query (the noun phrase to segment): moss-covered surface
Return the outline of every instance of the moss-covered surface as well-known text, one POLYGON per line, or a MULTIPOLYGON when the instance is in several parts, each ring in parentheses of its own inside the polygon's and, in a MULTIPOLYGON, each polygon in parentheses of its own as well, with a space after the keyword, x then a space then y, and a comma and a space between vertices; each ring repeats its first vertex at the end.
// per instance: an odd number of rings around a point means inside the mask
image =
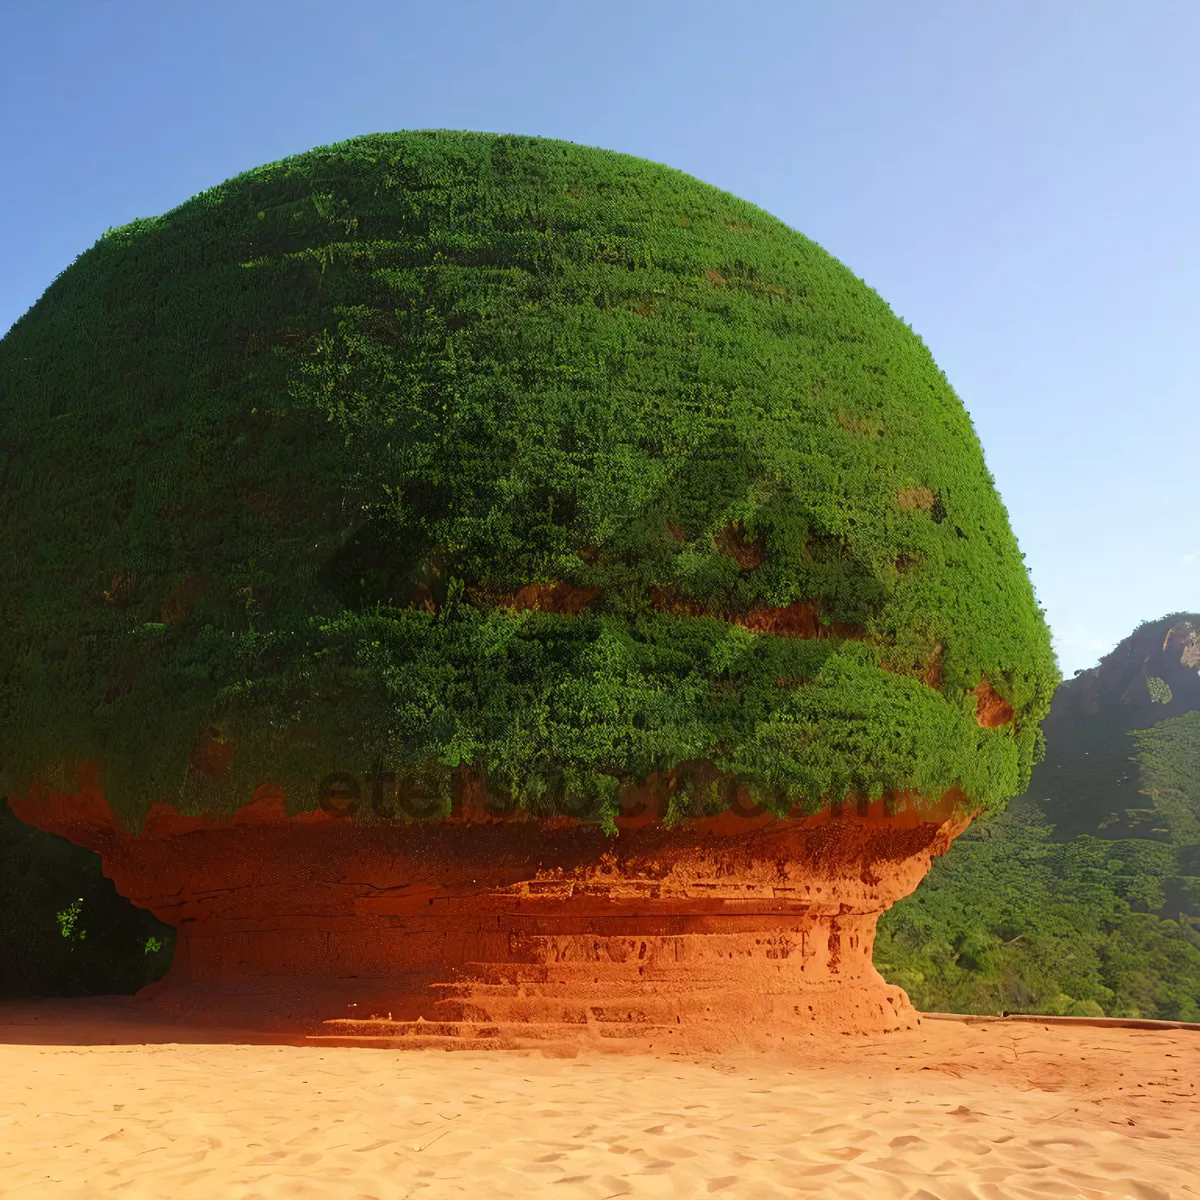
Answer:
POLYGON ((936 795, 954 783, 988 809, 1024 788, 1057 674, 1042 614, 967 413, 918 337, 838 261, 766 212, 677 171, 625 155, 536 138, 428 131, 362 137, 248 172, 168 212, 110 232, 67 269, 0 342, 0 791, 64 780, 64 763, 101 756, 112 806, 135 828, 153 799, 193 810, 233 808, 265 779, 284 784, 293 810, 313 807, 321 778, 420 769, 438 795, 455 766, 480 768, 499 801, 610 819, 620 782, 705 757, 775 810, 906 788, 936 795), (827 636, 807 639, 740 627, 731 617, 803 601, 816 604, 827 636), (1016 713, 1006 726, 980 728, 972 692, 984 675, 1016 713), (542 609, 511 603, 526 585, 562 583, 542 609))

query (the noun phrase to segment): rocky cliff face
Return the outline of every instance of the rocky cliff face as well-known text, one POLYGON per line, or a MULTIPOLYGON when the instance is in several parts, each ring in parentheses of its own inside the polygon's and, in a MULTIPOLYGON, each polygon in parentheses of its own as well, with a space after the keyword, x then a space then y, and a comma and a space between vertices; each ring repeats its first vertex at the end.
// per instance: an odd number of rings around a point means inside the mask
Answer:
POLYGON ((1142 625, 1095 666, 1059 686, 1043 728, 1047 745, 1046 760, 1034 770, 1029 792, 1056 825, 1056 836, 1065 842, 1081 832, 1107 838, 1159 837, 1146 797, 1139 793, 1139 775, 1129 731, 1148 728, 1162 720, 1200 709, 1200 613, 1179 613, 1142 625))

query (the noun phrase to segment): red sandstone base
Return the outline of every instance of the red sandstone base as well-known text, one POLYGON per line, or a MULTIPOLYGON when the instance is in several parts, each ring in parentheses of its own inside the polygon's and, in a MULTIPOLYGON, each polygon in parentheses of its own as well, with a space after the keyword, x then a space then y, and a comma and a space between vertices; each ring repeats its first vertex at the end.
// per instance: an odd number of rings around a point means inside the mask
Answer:
POLYGON ((200 1021, 298 1033, 337 1042, 462 1046, 593 1043, 602 1048, 780 1046, 819 1031, 870 1034, 914 1027, 920 1020, 902 989, 886 984, 871 962, 878 915, 910 892, 971 818, 954 792, 923 814, 906 798, 839 815, 780 819, 742 808, 667 830, 641 801, 618 818, 618 838, 573 820, 497 819, 468 801, 447 822, 365 824, 325 810, 287 818, 280 793, 267 786, 227 824, 155 806, 140 836, 120 830, 91 779, 75 797, 36 795, 10 802, 21 819, 98 851, 119 892, 179 930, 169 975, 139 994, 148 1005, 200 1021))

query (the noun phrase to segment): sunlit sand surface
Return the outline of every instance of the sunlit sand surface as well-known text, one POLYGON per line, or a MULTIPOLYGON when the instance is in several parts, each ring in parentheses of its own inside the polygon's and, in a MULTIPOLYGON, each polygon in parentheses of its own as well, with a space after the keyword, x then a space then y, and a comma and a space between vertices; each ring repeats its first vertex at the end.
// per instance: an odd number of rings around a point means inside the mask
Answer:
POLYGON ((1200 1196, 1200 1032, 926 1020, 918 1030, 863 1041, 818 1039, 785 1053, 712 1057, 604 1055, 552 1058, 535 1053, 412 1051, 223 1042, 219 1033, 140 1023, 131 1007, 106 1000, 0 1005, 0 1197, 311 1198, 315 1200, 436 1200, 441 1197, 723 1197, 752 1200, 791 1196, 953 1198, 1133 1197, 1139 1200, 1200 1196))

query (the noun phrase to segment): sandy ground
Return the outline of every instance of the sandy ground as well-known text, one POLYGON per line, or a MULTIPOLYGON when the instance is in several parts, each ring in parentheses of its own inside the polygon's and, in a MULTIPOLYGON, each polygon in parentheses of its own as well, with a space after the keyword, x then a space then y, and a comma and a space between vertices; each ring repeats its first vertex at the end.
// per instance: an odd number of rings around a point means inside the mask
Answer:
POLYGON ((442 1197, 703 1197, 714 1194, 744 1200, 794 1196, 932 1198, 1200 1197, 1200 1032, 926 1020, 919 1030, 862 1041, 820 1039, 786 1054, 709 1057, 591 1056, 552 1058, 535 1053, 414 1051, 238 1043, 237 1035, 140 1024, 128 1008, 105 1000, 0 1005, 0 1197, 309 1198, 324 1200, 437 1200, 442 1197))

